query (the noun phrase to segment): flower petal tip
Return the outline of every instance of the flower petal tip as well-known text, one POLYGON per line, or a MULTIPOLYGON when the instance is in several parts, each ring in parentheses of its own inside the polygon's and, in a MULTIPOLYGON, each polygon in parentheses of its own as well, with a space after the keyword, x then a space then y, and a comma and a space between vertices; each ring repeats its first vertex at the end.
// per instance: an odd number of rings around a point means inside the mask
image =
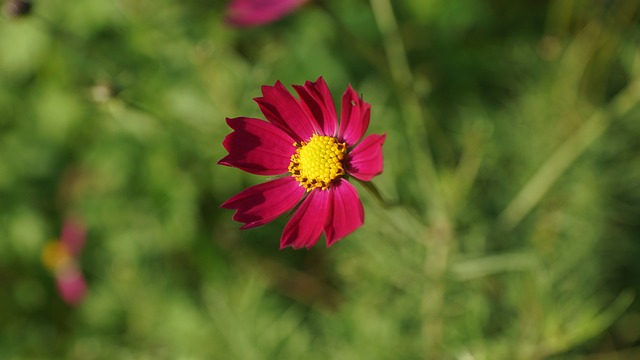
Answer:
POLYGON ((236 27, 251 27, 263 25, 274 22, 291 13, 304 4, 308 0, 234 0, 227 6, 227 13, 225 19, 228 25, 236 27))
POLYGON ((349 154, 346 164, 346 171, 352 176, 363 181, 369 181, 383 172, 384 161, 383 156, 382 147, 386 139, 386 134, 381 135, 375 134, 371 134, 361 141, 349 154))

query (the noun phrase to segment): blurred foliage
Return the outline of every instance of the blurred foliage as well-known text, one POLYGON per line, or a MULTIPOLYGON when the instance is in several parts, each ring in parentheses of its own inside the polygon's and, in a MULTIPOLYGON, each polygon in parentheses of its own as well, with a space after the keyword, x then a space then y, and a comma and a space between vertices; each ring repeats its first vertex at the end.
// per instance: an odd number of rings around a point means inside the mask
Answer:
POLYGON ((165 358, 508 359, 565 358, 626 359, 640 357, 640 128, 640 2, 620 0, 533 0, 327 1, 311 4, 275 24, 253 29, 232 29, 223 22, 225 2, 156 0, 88 0, 72 2, 35 0, 31 15, 0 18, 0 289, 0 359, 58 358, 165 358), (328 250, 321 243, 309 251, 278 250, 278 240, 286 219, 243 232, 218 205, 245 187, 265 180, 214 164, 225 154, 221 141, 228 132, 224 117, 261 116, 251 99, 259 95, 262 84, 298 84, 324 76, 337 101, 349 82, 373 106, 370 133, 387 133, 384 174, 375 181, 384 194, 402 205, 384 209, 360 186, 367 217, 364 227, 328 250), (58 297, 53 278, 40 262, 44 244, 57 237, 68 215, 84 219, 89 233, 81 262, 90 288, 81 306, 71 308, 58 297))

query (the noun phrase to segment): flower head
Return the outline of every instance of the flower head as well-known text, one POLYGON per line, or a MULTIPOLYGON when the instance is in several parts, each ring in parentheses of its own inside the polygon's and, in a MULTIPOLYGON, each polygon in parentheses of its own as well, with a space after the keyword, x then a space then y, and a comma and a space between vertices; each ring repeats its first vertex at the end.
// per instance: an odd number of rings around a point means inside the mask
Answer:
POLYGON ((262 25, 276 21, 294 11, 308 0, 232 0, 228 6, 226 19, 229 24, 239 27, 249 27, 262 25))
POLYGON ((83 274, 80 270, 77 259, 84 245, 85 237, 85 230, 81 223, 76 220, 66 220, 62 229, 60 239, 49 242, 42 251, 42 260, 46 267, 55 275, 58 291, 63 300, 71 305, 76 305, 82 301, 86 293, 87 289, 83 274))
POLYGON ((234 167, 253 174, 270 176, 285 175, 248 188, 221 204, 222 208, 235 209, 234 220, 244 223, 242 230, 262 225, 272 221, 292 208, 297 208, 286 226, 281 238, 281 248, 291 246, 295 248, 312 247, 324 232, 328 247, 352 232, 364 223, 364 210, 356 190, 347 180, 351 177, 364 181, 369 181, 383 170, 382 146, 386 136, 373 134, 362 139, 369 125, 370 105, 362 100, 349 85, 342 98, 341 114, 339 123, 330 91, 321 76, 317 81, 293 86, 299 97, 295 98, 279 81, 273 86, 262 86, 263 96, 255 99, 267 121, 244 117, 226 119, 228 124, 234 131, 225 138, 223 144, 228 153, 218 164, 234 167))

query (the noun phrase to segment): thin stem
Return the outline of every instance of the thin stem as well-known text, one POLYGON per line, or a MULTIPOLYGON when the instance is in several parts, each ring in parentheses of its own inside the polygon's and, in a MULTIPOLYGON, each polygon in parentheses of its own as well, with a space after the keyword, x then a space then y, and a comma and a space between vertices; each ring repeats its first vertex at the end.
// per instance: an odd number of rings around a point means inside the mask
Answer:
POLYGON ((425 194, 425 202, 430 204, 430 210, 437 214, 445 211, 437 174, 428 142, 427 132, 425 124, 426 116, 415 90, 414 80, 403 43, 391 4, 388 0, 370 0, 374 16, 382 36, 385 51, 393 81, 399 91, 398 97, 401 103, 401 111, 405 122, 406 136, 413 158, 412 165, 416 168, 417 182, 425 194))
POLYGON ((369 46, 356 36, 332 10, 328 7, 324 1, 316 1, 311 3, 317 6, 317 8, 321 10, 331 19, 338 29, 337 33, 344 37, 344 41, 350 45, 354 50, 358 52, 360 56, 378 71, 379 73, 389 77, 387 65, 383 58, 369 46))
POLYGON ((367 190, 376 200, 381 206, 385 208, 389 208, 394 207, 401 204, 397 201, 390 201, 385 198, 374 183, 370 181, 362 181, 356 178, 352 178, 355 180, 367 190))
POLYGON ((375 18, 383 37, 385 50, 390 67, 390 70, 394 80, 401 88, 408 89, 413 87, 413 77, 409 63, 406 56, 406 52, 399 30, 397 22, 394 15, 393 9, 389 1, 385 0, 371 0, 371 3, 375 18))
POLYGON ((416 92, 414 80, 390 0, 370 0, 374 15, 383 39, 384 47, 392 76, 397 89, 405 124, 407 141, 413 157, 412 164, 415 168, 416 180, 420 190, 424 192, 427 209, 429 228, 423 236, 424 244, 426 250, 423 269, 425 276, 424 290, 421 307, 423 338, 426 358, 441 358, 444 329, 442 310, 445 301, 446 289, 445 277, 454 240, 454 229, 449 218, 438 176, 429 147, 425 123, 427 118, 416 92))

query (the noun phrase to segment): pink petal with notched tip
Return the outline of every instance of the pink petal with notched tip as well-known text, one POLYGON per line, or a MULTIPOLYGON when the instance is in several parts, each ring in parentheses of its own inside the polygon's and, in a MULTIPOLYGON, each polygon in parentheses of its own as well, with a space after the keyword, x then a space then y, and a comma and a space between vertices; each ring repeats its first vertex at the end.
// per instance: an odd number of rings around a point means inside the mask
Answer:
POLYGON ((383 159, 382 146, 385 140, 386 135, 371 134, 364 139, 350 152, 347 155, 345 159, 345 169, 347 173, 356 178, 363 181, 369 181, 374 177, 383 172, 383 159))
POLYGON ((240 27, 248 27, 261 25, 275 21, 292 12, 306 2, 306 0, 233 0, 228 6, 226 19, 229 24, 240 27))
POLYGON ((79 220, 73 219, 66 219, 61 232, 60 241, 64 246, 67 251, 72 255, 76 256, 80 253, 84 245, 86 234, 86 229, 79 220))
POLYGON ((255 98, 262 112, 268 121, 284 131, 288 134, 296 141, 306 141, 314 134, 323 131, 313 117, 309 117, 303 109, 297 99, 284 87, 280 81, 277 81, 274 86, 262 86, 263 97, 255 98))
POLYGON ((347 181, 343 179, 339 179, 328 189, 330 197, 328 216, 324 228, 328 247, 354 231, 364 223, 364 210, 356 189, 347 181))
POLYGON ((71 305, 78 305, 83 299, 87 290, 87 285, 81 272, 74 266, 56 274, 56 283, 60 295, 64 301, 71 305))
POLYGON ((223 146, 230 153, 219 161, 218 164, 235 167, 253 174, 262 175, 276 175, 286 173, 290 162, 290 157, 295 151, 293 139, 275 126, 263 120, 243 117, 226 119, 228 125, 235 130, 224 138, 223 146))
POLYGON ((323 78, 319 77, 315 82, 306 81, 304 86, 297 85, 293 85, 300 98, 300 103, 302 107, 307 113, 308 116, 315 119, 321 129, 323 135, 334 136, 337 128, 337 117, 335 108, 330 91, 323 78))
POLYGON ((225 202, 219 207, 223 208, 236 210, 233 219, 246 224, 240 228, 244 229, 256 227, 272 221, 282 214, 295 206, 302 198, 305 193, 305 189, 291 176, 270 181, 250 187, 239 193, 225 202))
POLYGON ((329 207, 329 192, 321 190, 312 190, 285 227, 282 235, 280 249, 291 246, 295 249, 305 247, 310 248, 315 244, 322 233, 324 225, 328 215, 329 207))
POLYGON ((342 105, 341 110, 340 125, 338 133, 338 139, 346 142, 349 147, 357 143, 365 133, 368 128, 370 120, 370 105, 362 100, 350 85, 349 85, 342 98, 342 105))

